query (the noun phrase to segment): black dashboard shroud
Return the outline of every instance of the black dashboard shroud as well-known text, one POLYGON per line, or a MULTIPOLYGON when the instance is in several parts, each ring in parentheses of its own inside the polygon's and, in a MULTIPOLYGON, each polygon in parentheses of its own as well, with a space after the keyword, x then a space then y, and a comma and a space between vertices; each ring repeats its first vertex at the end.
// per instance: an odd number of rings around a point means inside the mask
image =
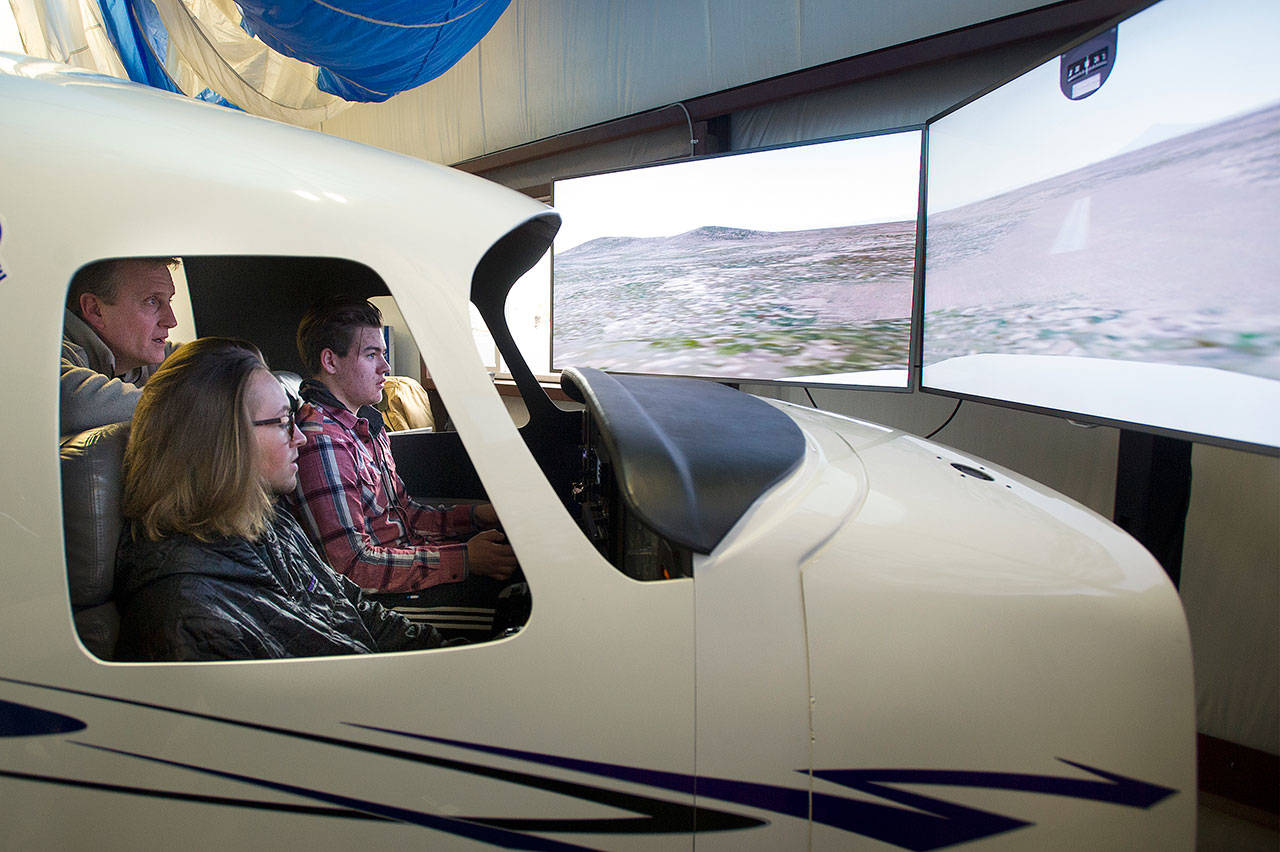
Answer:
POLYGON ((608 374, 592 368, 569 368, 562 371, 561 384, 567 394, 586 405, 612 463, 621 495, 630 510, 656 533, 678 545, 700 553, 710 553, 745 512, 764 493, 798 465, 804 456, 805 441, 801 430, 790 418, 764 401, 716 383, 698 379, 608 374))

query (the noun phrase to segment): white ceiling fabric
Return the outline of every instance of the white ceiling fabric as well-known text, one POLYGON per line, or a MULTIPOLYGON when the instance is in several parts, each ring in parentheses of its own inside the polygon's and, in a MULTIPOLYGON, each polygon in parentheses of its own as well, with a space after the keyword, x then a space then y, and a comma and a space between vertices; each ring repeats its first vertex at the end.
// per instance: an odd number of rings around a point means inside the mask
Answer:
POLYGON ((186 64, 204 83, 196 91, 207 86, 247 112, 299 125, 312 126, 345 110, 351 104, 336 96, 316 89, 317 67, 279 54, 240 28, 240 12, 231 0, 153 0, 169 34, 171 43, 186 64))
POLYGON ((106 33, 98 4, 93 0, 9 0, 15 22, 26 54, 49 59, 108 75, 127 79, 127 75, 106 33))
MULTIPOLYGON (((1045 0, 899 0, 892 3, 840 0, 632 0, 604 3, 595 0, 514 0, 486 37, 443 76, 380 104, 351 104, 315 89, 316 68, 276 53, 240 29, 240 13, 232 0, 154 0, 171 38, 165 69, 188 95, 209 87, 247 111, 438 162, 454 163, 569 131, 1045 5, 1045 0)), ((105 34, 95 0, 10 0, 28 52, 121 77, 126 75, 105 34)))
MULTIPOLYGON (((153 0, 169 36, 168 52, 162 59, 166 74, 185 93, 194 96, 208 87, 248 112, 299 125, 314 126, 346 109, 350 103, 316 88, 317 67, 282 55, 240 29, 240 13, 233 0, 153 0)), ((26 53, 124 79, 129 76, 104 28, 100 7, 95 0, 10 0, 26 53)))
POLYGON ((605 3, 592 0, 515 0, 481 43, 441 77, 381 104, 360 104, 321 125, 325 131, 438 162, 456 162, 690 98, 841 59, 1045 5, 1044 0, 899 0, 892 3, 840 0, 633 0, 605 3))

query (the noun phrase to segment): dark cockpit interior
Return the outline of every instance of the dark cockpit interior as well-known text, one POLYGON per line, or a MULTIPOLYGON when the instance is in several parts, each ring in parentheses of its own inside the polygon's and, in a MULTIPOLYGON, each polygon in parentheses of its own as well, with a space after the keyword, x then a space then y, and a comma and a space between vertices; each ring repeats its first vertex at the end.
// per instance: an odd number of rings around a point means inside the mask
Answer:
MULTIPOLYGON (((589 369, 564 371, 561 384, 573 403, 556 403, 529 369, 505 322, 505 300, 513 282, 543 254, 559 223, 551 214, 527 222, 496 243, 477 266, 471 296, 508 366, 529 418, 518 431, 564 506, 593 545, 619 571, 640 582, 692 577, 694 553, 710 553, 756 499, 802 461, 804 436, 789 418, 764 402, 712 382, 648 376, 616 376, 589 369)), ((181 258, 198 335, 238 337, 255 342, 276 372, 303 373, 294 334, 301 318, 313 301, 336 293, 370 298, 391 295, 384 280, 369 266, 342 258, 262 256, 190 256, 181 258)), ((110 659, 112 622, 110 563, 113 550, 111 541, 79 542, 81 528, 103 530, 119 538, 119 518, 103 527, 96 515, 118 513, 118 468, 125 431, 63 437, 64 495, 72 600, 83 642, 98 655, 110 659)), ((483 502, 490 499, 457 431, 445 428, 390 433, 397 469, 411 495, 431 503, 483 502)), ((514 623, 503 629, 517 629, 529 612, 526 600, 514 623)))

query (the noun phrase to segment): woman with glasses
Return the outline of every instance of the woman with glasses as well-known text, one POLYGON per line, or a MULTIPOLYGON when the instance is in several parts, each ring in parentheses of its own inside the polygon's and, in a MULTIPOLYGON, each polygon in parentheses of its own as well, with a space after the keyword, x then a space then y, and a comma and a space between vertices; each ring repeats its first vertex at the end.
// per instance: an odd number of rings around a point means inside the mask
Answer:
POLYGON ((225 338, 201 338, 178 349, 148 381, 135 411, 124 459, 123 513, 130 524, 122 539, 117 566, 117 596, 122 612, 117 658, 135 660, 202 660, 313 656, 436 647, 444 643, 433 627, 415 624, 363 598, 358 586, 329 569, 293 518, 275 500, 295 487, 297 450, 307 440, 296 426, 298 410, 251 343, 225 338))

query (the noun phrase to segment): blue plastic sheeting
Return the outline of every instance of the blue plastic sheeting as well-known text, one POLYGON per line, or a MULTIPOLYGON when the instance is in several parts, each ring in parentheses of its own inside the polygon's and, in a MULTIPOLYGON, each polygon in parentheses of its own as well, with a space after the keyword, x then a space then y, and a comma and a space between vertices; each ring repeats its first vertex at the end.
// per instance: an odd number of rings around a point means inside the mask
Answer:
POLYGON ((98 0, 108 35, 132 81, 173 92, 182 93, 165 71, 163 58, 167 52, 168 34, 152 2, 133 2, 126 0, 98 0))
MULTIPOLYGON (((165 66, 169 42, 168 33, 152 0, 98 0, 109 39, 114 46, 131 81, 177 93, 183 93, 167 72, 165 66)), ((199 99, 230 107, 237 108, 213 91, 207 88, 195 95, 199 99)))
POLYGON ((476 45, 506 9, 511 0, 238 0, 244 29, 276 51, 320 67, 316 87, 349 101, 380 102, 399 92, 414 88, 444 73, 476 45))

